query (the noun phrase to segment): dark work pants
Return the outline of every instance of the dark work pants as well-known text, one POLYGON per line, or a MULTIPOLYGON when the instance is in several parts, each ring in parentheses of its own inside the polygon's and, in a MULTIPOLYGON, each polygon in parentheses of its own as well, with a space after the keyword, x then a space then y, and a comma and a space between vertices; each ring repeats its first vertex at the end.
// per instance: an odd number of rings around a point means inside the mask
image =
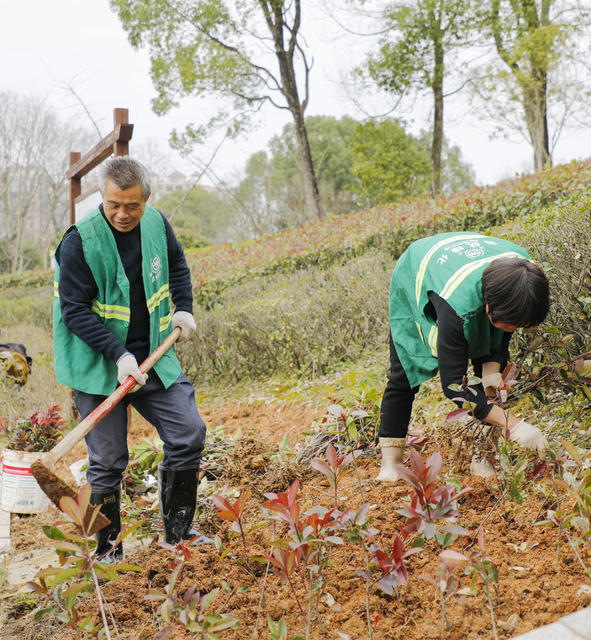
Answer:
MULTIPOLYGON (((95 492, 109 491, 118 488, 129 459, 127 440, 127 407, 130 403, 147 421, 154 425, 164 444, 164 456, 163 465, 168 468, 198 468, 205 442, 206 427, 196 408, 193 386, 183 374, 166 390, 157 376, 151 370, 147 383, 136 392, 129 394, 86 435, 89 461, 86 477, 95 492)), ((104 400, 104 396, 89 394, 75 390, 75 399, 80 415, 84 418, 104 400)))
POLYGON ((390 371, 387 376, 388 380, 381 402, 380 421, 378 436, 388 438, 406 438, 413 404, 419 386, 411 387, 405 372, 399 360, 394 344, 390 334, 390 371))

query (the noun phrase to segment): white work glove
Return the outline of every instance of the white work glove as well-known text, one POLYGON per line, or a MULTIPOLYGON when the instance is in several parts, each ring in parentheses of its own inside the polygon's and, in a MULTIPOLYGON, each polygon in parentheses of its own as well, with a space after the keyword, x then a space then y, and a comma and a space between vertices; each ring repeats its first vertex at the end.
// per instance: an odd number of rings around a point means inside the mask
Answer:
MULTIPOLYGON (((482 364, 481 382, 487 396, 490 398, 499 399, 499 393, 498 389, 503 381, 502 375, 500 372, 500 364, 493 361, 489 361, 482 364)), ((501 391, 501 401, 505 403, 506 397, 506 391, 501 391)))
POLYGON ((130 391, 131 393, 136 391, 147 382, 148 375, 141 372, 138 366, 136 358, 130 353, 126 353, 117 360, 118 376, 118 381, 121 385, 130 375, 134 377, 137 383, 130 391))
POLYGON ((176 311, 172 317, 172 328, 181 327, 181 339, 187 339, 196 329, 196 324, 193 316, 191 313, 184 311, 176 311))
POLYGON ((523 420, 521 420, 516 426, 511 429, 509 435, 510 439, 526 449, 537 450, 541 458, 545 460, 545 450, 548 446, 548 442, 540 430, 540 429, 530 424, 523 420))
MULTIPOLYGON (((481 380, 483 388, 489 397, 491 396, 495 398, 499 398, 499 393, 498 389, 502 382, 503 381, 502 374, 498 372, 485 375, 483 375, 481 380), (491 389, 495 392, 486 391, 491 389)), ((500 398, 502 402, 506 401, 507 394, 507 390, 500 390, 500 398)))
POLYGON ((498 388, 502 380, 502 376, 500 372, 495 372, 497 373, 492 373, 487 375, 483 375, 482 380, 482 384, 485 389, 489 387, 493 387, 496 389, 498 388))

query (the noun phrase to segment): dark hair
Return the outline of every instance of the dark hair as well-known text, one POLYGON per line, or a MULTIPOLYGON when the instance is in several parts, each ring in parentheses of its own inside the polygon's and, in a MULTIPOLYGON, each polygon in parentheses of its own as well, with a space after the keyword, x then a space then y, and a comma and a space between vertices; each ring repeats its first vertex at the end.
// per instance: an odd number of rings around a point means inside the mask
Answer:
POLYGON ((492 261, 484 271, 482 277, 482 292, 484 300, 488 305, 488 311, 493 322, 503 322, 520 327, 531 327, 539 325, 545 318, 549 309, 549 284, 546 276, 542 269, 528 260, 521 258, 502 258, 492 261))
POLYGON ((128 156, 119 156, 110 158, 104 162, 100 169, 99 178, 99 186, 101 191, 104 195, 107 180, 114 182, 120 189, 124 190, 139 184, 141 188, 143 198, 147 199, 151 190, 150 174, 144 166, 136 160, 128 156))

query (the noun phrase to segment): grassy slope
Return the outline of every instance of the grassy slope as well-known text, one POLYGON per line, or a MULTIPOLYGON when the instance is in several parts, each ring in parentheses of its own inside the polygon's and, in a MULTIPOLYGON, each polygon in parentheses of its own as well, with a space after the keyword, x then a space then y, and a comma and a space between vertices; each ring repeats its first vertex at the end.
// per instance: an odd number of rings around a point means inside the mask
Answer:
POLYGON ((538 210, 585 187, 591 180, 591 161, 571 163, 536 173, 519 176, 493 186, 481 187, 446 197, 413 199, 391 206, 378 207, 320 221, 313 221, 299 227, 246 242, 218 245, 190 251, 187 256, 200 302, 207 307, 226 287, 253 277, 289 272, 312 266, 324 267, 364 253, 371 249, 383 249, 396 258, 415 237, 435 232, 461 229, 482 230, 500 225, 509 220, 538 210))

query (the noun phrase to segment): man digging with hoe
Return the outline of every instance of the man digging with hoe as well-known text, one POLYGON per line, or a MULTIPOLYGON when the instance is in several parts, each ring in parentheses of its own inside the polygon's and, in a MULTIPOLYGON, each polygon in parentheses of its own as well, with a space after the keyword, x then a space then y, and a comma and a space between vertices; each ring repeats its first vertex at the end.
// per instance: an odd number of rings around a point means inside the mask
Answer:
POLYGON ((112 523, 97 533, 97 554, 108 562, 119 561, 123 555, 122 544, 114 545, 121 528, 120 511, 120 483, 128 461, 127 432, 127 407, 130 403, 148 422, 155 426, 164 444, 164 459, 159 468, 159 496, 166 541, 172 544, 197 537, 195 543, 209 543, 211 539, 193 530, 199 467, 205 440, 206 427, 196 408, 193 387, 182 372, 173 348, 169 348, 146 375, 137 365, 159 346, 175 327, 180 327, 181 339, 189 337, 196 327, 192 312, 192 284, 183 251, 168 221, 160 212, 146 204, 150 194, 150 178, 144 166, 124 155, 109 159, 102 165, 99 183, 104 203, 67 230, 56 252, 57 263, 54 308, 54 344, 56 377, 60 383, 73 388, 77 408, 84 419, 121 383, 131 375, 138 384, 86 436, 89 460, 87 478, 92 488, 91 501, 112 523))

